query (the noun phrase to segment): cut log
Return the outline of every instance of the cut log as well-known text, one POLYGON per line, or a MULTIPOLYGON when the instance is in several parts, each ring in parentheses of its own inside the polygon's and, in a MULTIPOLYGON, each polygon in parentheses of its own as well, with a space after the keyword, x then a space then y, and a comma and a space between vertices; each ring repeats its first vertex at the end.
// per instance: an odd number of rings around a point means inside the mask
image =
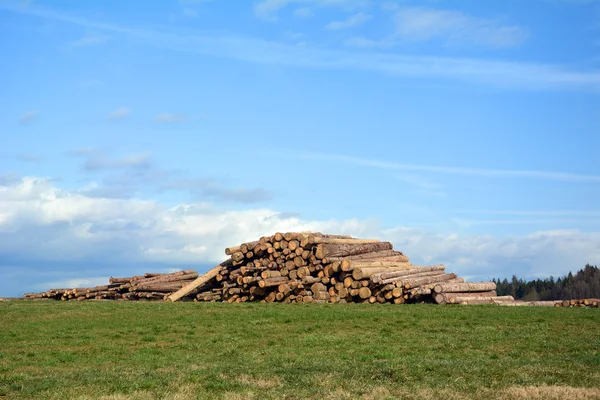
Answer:
POLYGON ((323 284, 319 282, 317 282, 311 285, 311 290, 313 293, 320 292, 327 292, 327 287, 323 284))
MULTIPOLYGON (((401 252, 393 250, 385 250, 381 251, 367 253, 352 255, 351 256, 333 257, 327 257, 325 261, 330 262, 346 260, 366 260, 379 259, 391 257, 399 257, 401 256, 406 258, 406 261, 408 261, 408 257, 407 257, 401 252)), ((395 259, 390 261, 396 261, 395 259)))
POLYGON ((413 266, 413 268, 405 271, 383 272, 373 275, 370 279, 375 283, 379 283, 382 281, 390 278, 407 276, 408 275, 425 273, 429 272, 444 271, 446 266, 442 265, 437 265, 435 266, 427 266, 423 267, 417 266, 413 266))
POLYGON ((357 268, 376 267, 388 267, 403 266, 412 265, 411 263, 403 261, 382 261, 378 259, 374 260, 343 260, 341 263, 341 270, 345 272, 352 271, 357 268))
POLYGON ((369 299, 371 296, 371 290, 367 287, 363 287, 359 289, 359 297, 362 299, 369 299))
POLYGON ((418 287, 424 285, 436 283, 449 281, 457 278, 456 274, 452 273, 453 274, 444 274, 431 276, 408 278, 402 280, 402 285, 405 289, 409 289, 413 287, 418 287))
POLYGON ((264 288, 276 286, 279 286, 280 284, 289 282, 289 278, 287 277, 275 277, 273 278, 264 279, 260 281, 259 282, 259 286, 260 288, 264 288))
POLYGON ((368 278, 375 274, 383 272, 402 271, 409 270, 413 267, 410 265, 402 265, 398 263, 393 267, 359 267, 353 269, 352 274, 353 279, 358 280, 368 278))
POLYGON ((341 257, 348 256, 392 249, 392 244, 388 242, 378 242, 380 243, 360 244, 321 244, 317 245, 314 253, 316 257, 320 259, 332 257, 341 257))
POLYGON ((433 289, 435 293, 460 292, 478 292, 494 290, 496 289, 496 284, 493 282, 472 282, 468 283, 447 284, 447 283, 435 285, 433 289))
POLYGON ((484 297, 493 297, 497 296, 496 290, 481 292, 473 292, 451 293, 439 293, 434 296, 435 303, 442 304, 451 303, 456 303, 456 298, 458 297, 462 298, 469 297, 473 298, 484 297))
POLYGON ((392 267, 398 265, 404 266, 412 264, 408 261, 406 257, 402 256, 400 257, 391 257, 384 259, 369 259, 351 260, 345 259, 341 261, 340 269, 345 272, 349 272, 354 270, 355 268, 366 267, 392 267))

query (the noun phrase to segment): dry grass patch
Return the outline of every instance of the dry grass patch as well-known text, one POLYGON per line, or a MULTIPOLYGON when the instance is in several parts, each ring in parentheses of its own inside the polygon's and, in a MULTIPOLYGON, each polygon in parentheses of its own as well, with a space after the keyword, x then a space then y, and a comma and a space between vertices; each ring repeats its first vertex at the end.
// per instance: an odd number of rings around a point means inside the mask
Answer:
POLYGON ((498 400, 528 399, 529 400, 561 400, 565 399, 572 400, 600 400, 600 389, 594 388, 580 388, 565 386, 527 386, 523 387, 512 387, 502 390, 498 390, 499 394, 498 400))
POLYGON ((247 375, 241 375, 236 378, 237 382, 247 385, 262 389, 273 389, 281 386, 281 380, 279 377, 275 377, 267 379, 260 378, 247 375))

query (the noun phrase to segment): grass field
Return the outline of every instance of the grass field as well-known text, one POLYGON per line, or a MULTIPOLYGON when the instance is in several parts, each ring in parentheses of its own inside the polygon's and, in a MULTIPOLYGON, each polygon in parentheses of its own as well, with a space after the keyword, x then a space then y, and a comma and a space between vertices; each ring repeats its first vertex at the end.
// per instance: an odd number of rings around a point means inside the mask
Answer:
POLYGON ((13 302, 0 302, 0 398, 21 399, 353 399, 431 398, 452 399, 472 398, 509 399, 600 399, 600 310, 526 307, 405 305, 322 305, 92 302, 13 302))

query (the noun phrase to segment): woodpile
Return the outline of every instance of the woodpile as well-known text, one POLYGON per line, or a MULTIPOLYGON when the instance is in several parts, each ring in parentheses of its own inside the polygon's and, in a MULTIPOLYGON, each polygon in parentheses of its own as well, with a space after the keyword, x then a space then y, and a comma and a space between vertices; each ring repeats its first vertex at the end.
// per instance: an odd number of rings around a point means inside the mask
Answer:
POLYGON ((465 284, 463 279, 452 273, 446 273, 444 265, 422 266, 413 265, 402 252, 394 250, 391 243, 372 239, 360 239, 349 236, 304 232, 280 233, 225 249, 229 259, 186 287, 170 296, 171 301, 189 297, 196 290, 195 301, 224 301, 234 303, 254 301, 265 302, 300 303, 389 303, 398 304, 420 302, 435 303, 436 293, 448 294, 451 289, 458 298, 468 297, 475 292, 490 296, 495 288, 494 282, 484 282, 477 284, 465 284), (444 289, 436 291, 437 286, 444 289))
POLYGON ((201 276, 193 270, 180 271, 168 274, 153 273, 123 278, 110 278, 107 285, 85 288, 51 289, 45 292, 26 294, 24 298, 32 300, 103 300, 172 301, 185 300, 239 303, 248 302, 313 303, 389 303, 395 304, 414 303, 453 304, 494 304, 504 306, 598 307, 599 299, 534 302, 515 301, 512 296, 497 296, 495 282, 466 282, 455 274, 447 272, 444 265, 417 266, 411 263, 406 255, 393 249, 392 244, 374 239, 360 239, 349 236, 306 232, 279 233, 225 249, 228 259, 201 276))
POLYGON ((147 273, 141 276, 118 278, 111 277, 108 284, 100 286, 84 288, 67 288, 51 289, 45 292, 37 293, 25 294, 23 298, 31 300, 60 300, 64 301, 73 300, 81 301, 88 300, 158 300, 163 301, 170 294, 178 290, 192 282, 198 277, 198 273, 192 270, 185 270, 172 273, 147 273))

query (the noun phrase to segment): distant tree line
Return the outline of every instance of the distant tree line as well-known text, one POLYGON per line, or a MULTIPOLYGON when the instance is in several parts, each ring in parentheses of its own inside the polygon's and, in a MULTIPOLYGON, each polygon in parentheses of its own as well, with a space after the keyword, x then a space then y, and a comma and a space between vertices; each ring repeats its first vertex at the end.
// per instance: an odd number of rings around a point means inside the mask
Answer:
POLYGON ((574 275, 570 272, 566 277, 556 279, 551 276, 550 278, 527 281, 520 279, 513 275, 511 280, 505 279, 501 281, 500 279, 493 279, 497 286, 497 292, 498 296, 511 295, 516 299, 528 301, 553 300, 563 300, 593 298, 600 298, 600 268, 587 264, 584 268, 580 270, 574 275))

